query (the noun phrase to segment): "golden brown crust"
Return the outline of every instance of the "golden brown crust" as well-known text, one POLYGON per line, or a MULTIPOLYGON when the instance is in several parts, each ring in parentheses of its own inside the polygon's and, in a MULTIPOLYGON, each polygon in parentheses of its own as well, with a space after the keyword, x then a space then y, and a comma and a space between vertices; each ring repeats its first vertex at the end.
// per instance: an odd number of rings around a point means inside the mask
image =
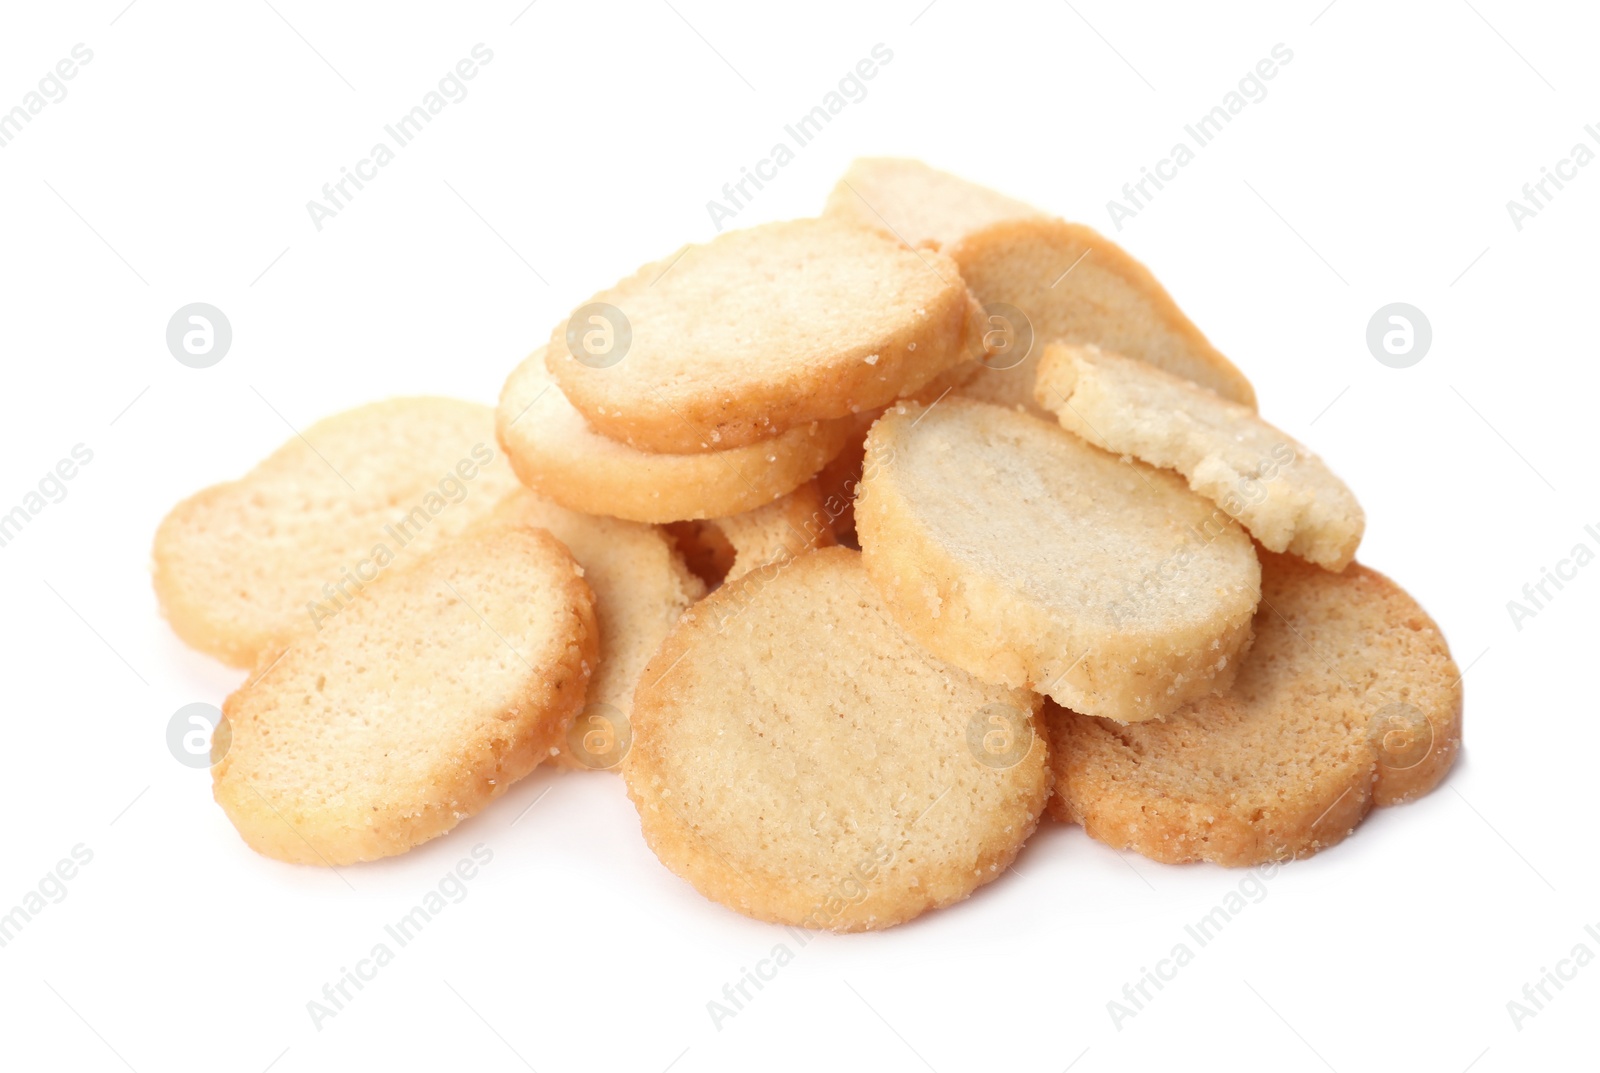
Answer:
POLYGON ((1207 340, 1148 269, 1112 241, 1085 226, 1054 218, 1004 221, 972 233, 946 250, 959 266, 964 279, 987 311, 1001 304, 1020 310, 1029 324, 1035 343, 1027 361, 1008 370, 988 372, 973 385, 986 401, 1033 408, 1033 370, 1045 342, 1091 343, 1157 366, 1253 408, 1256 393, 1241 372, 1207 340))
POLYGON ((575 511, 650 523, 666 523, 732 515, 765 506, 811 478, 843 447, 852 431, 850 418, 789 429, 770 440, 718 451, 686 454, 658 454, 639 450, 596 433, 570 404, 545 367, 543 347, 514 370, 505 384, 496 416, 498 439, 522 483, 540 494, 575 511))
POLYGON ((750 445, 812 422, 833 420, 885 405, 983 351, 980 313, 952 261, 935 251, 912 251, 870 230, 834 221, 798 220, 725 233, 704 246, 690 246, 594 296, 583 308, 597 304, 619 309, 630 325, 630 342, 620 358, 600 367, 568 345, 568 323, 557 327, 546 350, 546 364, 573 405, 601 434, 648 452, 690 454, 750 445))
POLYGON ((928 655, 888 619, 861 570, 858 553, 833 547, 750 573, 713 594, 683 618, 652 661, 636 697, 635 746, 624 774, 647 841, 663 863, 712 899, 757 919, 843 932, 887 927, 963 898, 1002 872, 1034 826, 1049 790, 1045 743, 1033 727, 1037 696, 985 685, 928 655))
MULTIPOLYGON (((836 541, 859 550, 855 530, 854 501, 864 471, 866 438, 871 426, 883 413, 882 408, 853 416, 851 433, 844 447, 817 475, 816 482, 825 512, 830 519, 836 541)), ((934 405, 953 392, 962 391, 984 371, 981 361, 973 360, 954 367, 931 382, 921 390, 906 397, 911 401, 926 405, 934 405)))
POLYGON ((184 642, 233 666, 250 667, 335 615, 372 580, 467 529, 517 484, 495 444, 492 410, 479 404, 443 398, 395 398, 352 409, 311 424, 240 479, 207 488, 174 507, 160 524, 153 543, 153 585, 169 625, 184 642))
POLYGON ((1308 856, 1345 838, 1373 806, 1393 804, 1424 794, 1442 780, 1460 751, 1462 700, 1459 672, 1435 623, 1389 578, 1358 564, 1336 575, 1294 558, 1263 552, 1264 590, 1254 644, 1231 693, 1197 702, 1159 722, 1122 726, 1057 708, 1045 713, 1058 782, 1050 813, 1057 819, 1081 823, 1097 840, 1165 862, 1204 860, 1235 866, 1308 856))
POLYGON ((659 527, 612 518, 584 515, 545 500, 524 488, 506 497, 482 526, 511 524, 548 530, 573 555, 593 593, 599 637, 597 666, 586 694, 584 709, 565 738, 554 746, 548 762, 567 770, 619 770, 629 745, 633 695, 643 669, 679 616, 706 593, 705 584, 688 569, 668 533, 659 527))
POLYGON ((544 530, 496 526, 445 545, 409 568, 384 576, 321 630, 294 642, 224 703, 231 741, 213 766, 214 795, 246 842, 262 854, 289 862, 336 866, 398 854, 441 834, 480 810, 549 755, 580 708, 598 655, 592 593, 564 547, 544 530))
POLYGON ((1189 491, 1175 476, 1101 452, 1061 429, 1026 414, 953 397, 933 408, 901 403, 885 413, 869 432, 865 473, 856 505, 856 524, 869 576, 898 621, 934 653, 986 681, 1036 690, 1075 707, 1127 722, 1155 718, 1201 696, 1226 688, 1250 639, 1250 622, 1259 598, 1259 567, 1250 540, 1229 517, 1189 491))

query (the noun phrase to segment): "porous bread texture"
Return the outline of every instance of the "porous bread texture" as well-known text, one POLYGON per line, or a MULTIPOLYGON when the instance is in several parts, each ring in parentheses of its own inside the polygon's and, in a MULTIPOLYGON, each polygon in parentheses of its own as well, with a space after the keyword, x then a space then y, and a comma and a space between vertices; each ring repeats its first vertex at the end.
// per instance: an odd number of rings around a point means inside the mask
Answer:
POLYGON ((685 454, 652 454, 611 439, 593 430, 566 398, 547 369, 542 347, 513 371, 504 386, 496 416, 499 441, 521 481, 536 492, 571 509, 588 514, 612 516, 645 523, 662 523, 732 515, 767 505, 811 478, 843 447, 852 431, 849 418, 794 427, 767 441, 710 452, 685 454))
POLYGON ((1349 488, 1309 449, 1247 408, 1153 366, 1090 346, 1050 345, 1044 350, 1037 373, 1034 397, 1068 429, 1098 447, 1181 473, 1194 491, 1219 504, 1270 551, 1291 553, 1334 571, 1342 570, 1354 557, 1364 529, 1364 513, 1349 488))
POLYGON ((509 524, 546 530, 564 545, 576 561, 593 593, 599 640, 597 664, 586 694, 584 709, 565 739, 552 746, 550 761, 562 769, 615 771, 626 755, 634 691, 645 666, 681 613, 706 594, 705 584, 688 569, 668 533, 657 526, 581 514, 544 499, 524 488, 508 494, 482 526, 509 524))
POLYGON ((395 398, 359 407, 316 422, 289 440, 241 479, 209 487, 175 506, 158 527, 153 546, 153 583, 161 608, 174 632, 186 643, 233 666, 247 667, 336 615, 367 583, 467 529, 518 483, 496 447, 492 409, 450 398, 395 398))
POLYGON ((621 359, 601 369, 579 360, 567 343, 567 322, 557 327, 546 351, 546 364, 571 402, 602 435, 649 452, 691 454, 750 445, 798 427, 882 406, 923 386, 944 371, 983 352, 980 313, 954 265, 938 252, 910 250, 868 229, 835 221, 797 220, 724 233, 705 245, 688 246, 667 260, 651 264, 584 304, 603 303, 619 309, 631 327, 631 341, 621 359))
POLYGON ((909 158, 859 158, 853 161, 828 197, 823 216, 852 222, 878 231, 914 247, 940 248, 953 244, 971 232, 1000 221, 1045 215, 1027 204, 909 158))
POLYGON ((964 279, 987 311, 1002 303, 1018 309, 1029 322, 1035 343, 1025 360, 1011 368, 986 370, 963 392, 985 401, 1037 411, 1032 389, 1038 359, 1046 342, 1090 343, 1160 367, 1254 409, 1255 392, 1246 378, 1183 313, 1150 271, 1110 240, 1087 227, 1053 218, 1003 221, 972 233, 945 250, 957 263, 964 279))
POLYGON ((1050 813, 1058 819, 1081 823, 1094 839, 1165 862, 1210 861, 1234 867, 1307 856, 1343 840, 1373 807, 1406 802, 1438 786, 1459 754, 1462 717, 1461 675, 1437 626, 1407 593, 1385 576, 1358 564, 1336 575, 1289 556, 1262 552, 1264 594, 1253 645, 1230 692, 1192 704, 1162 720, 1129 727, 1059 709, 1046 712, 1057 782, 1050 813))
POLYGON ((1260 597, 1259 564, 1248 536, 1224 512, 1189 491, 1173 474, 1107 454, 1056 426, 1014 410, 954 397, 930 409, 907 403, 888 409, 868 434, 866 470, 855 506, 866 571, 896 619, 933 653, 986 681, 1033 689, 1082 711, 1130 722, 1156 718, 1192 700, 1227 688, 1251 636, 1251 620, 1260 597))
POLYGON ((413 566, 381 577, 319 632, 297 639, 226 700, 223 712, 230 734, 213 740, 213 794, 248 845, 266 856, 295 863, 336 866, 395 855, 443 833, 479 811, 548 756, 581 706, 598 652, 592 593, 565 547, 543 530, 496 526, 443 545, 413 566))
POLYGON ((1004 871, 1036 824, 1049 788, 1044 738, 1034 730, 1037 696, 984 684, 930 655, 892 622, 863 573, 858 553, 832 547, 750 573, 717 591, 684 616, 650 664, 635 701, 635 748, 623 772, 647 842, 666 866, 715 901, 759 920, 841 932, 885 928, 962 899, 1004 871), (1003 762, 988 761, 979 742, 996 730, 1015 730, 1003 762))

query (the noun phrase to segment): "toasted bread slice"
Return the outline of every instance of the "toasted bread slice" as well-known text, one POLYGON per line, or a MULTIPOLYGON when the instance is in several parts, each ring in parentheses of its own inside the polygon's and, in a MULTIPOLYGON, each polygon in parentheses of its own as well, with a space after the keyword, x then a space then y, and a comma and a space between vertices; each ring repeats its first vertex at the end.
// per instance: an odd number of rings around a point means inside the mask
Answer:
POLYGON ((1037 373, 1035 397, 1066 428, 1098 447, 1181 473, 1194 491, 1219 504, 1269 550, 1294 554, 1336 572, 1352 561, 1364 530, 1364 513, 1348 487, 1310 449, 1262 419, 1251 409, 1150 365, 1089 346, 1051 345, 1044 350, 1037 373))
POLYGON ((242 479, 208 488, 174 507, 158 528, 153 547, 154 589, 172 629, 188 644, 234 666, 251 667, 301 633, 312 631, 341 612, 366 584, 461 532, 488 513, 518 483, 495 444, 493 411, 483 405, 442 398, 397 398, 364 406, 318 421, 287 442, 242 479))
POLYGON ((715 592, 680 621, 646 671, 635 704, 635 745, 624 775, 647 841, 665 865, 712 899, 756 919, 838 932, 885 928, 961 899, 1002 873, 1034 827, 1048 791, 1045 742, 1034 730, 1035 695, 984 684, 927 653, 886 615, 854 552, 837 547, 803 554, 772 574, 755 571, 715 592))
POLYGON ((822 216, 848 221, 877 230, 910 246, 938 249, 955 243, 971 232, 1001 221, 1045 216, 1027 204, 909 158, 859 158, 853 161, 829 196, 822 216))
POLYGON ((1059 427, 1017 411, 952 397, 930 409, 905 402, 887 411, 868 434, 867 468, 856 504, 856 522, 867 572, 898 621, 931 652, 987 682, 1031 688, 1077 709, 1127 722, 1155 718, 1231 684, 1260 595, 1259 565, 1249 537, 1222 510, 1188 490, 1175 475, 1100 451, 1059 427))
POLYGON ((669 535, 662 528, 613 518, 583 515, 521 489, 508 495, 481 526, 511 524, 547 530, 568 548, 592 590, 599 633, 598 665, 591 680, 583 710, 551 759, 560 768, 617 770, 629 747, 633 695, 642 671, 680 615, 705 594, 705 584, 688 569, 669 535))
MULTIPOLYGON (((868 431, 883 411, 878 409, 854 415, 850 436, 844 448, 817 474, 816 482, 825 512, 830 519, 836 541, 859 551, 855 536, 854 498, 864 467, 865 439, 868 431)), ((985 368, 979 359, 957 365, 906 399, 931 406, 970 382, 985 368)))
POLYGON ((413 565, 381 577, 320 631, 295 641, 226 701, 223 711, 232 739, 221 757, 214 737, 214 795, 246 842, 264 855, 291 862, 334 866, 396 855, 443 833, 479 811, 551 753, 581 706, 598 651, 592 593, 565 547, 542 530, 498 526, 445 544, 413 565))
POLYGON ((1159 367, 1254 409, 1255 392, 1243 374, 1204 337, 1147 268, 1110 240, 1087 227, 1055 219, 1006 220, 970 234, 946 250, 981 303, 992 315, 1021 316, 1034 342, 1031 352, 985 370, 963 392, 981 400, 1034 410, 1033 376, 1045 342, 1089 343, 1159 367))
POLYGON ((572 403, 601 434, 645 451, 684 454, 744 447, 796 428, 881 406, 923 387, 939 374, 984 352, 977 307, 951 261, 936 252, 910 250, 874 231, 834 221, 798 220, 725 233, 703 246, 691 246, 594 296, 583 308, 602 306, 619 311, 630 330, 626 348, 615 337, 603 363, 570 339, 571 320, 556 329, 546 353, 547 365, 572 403))
POLYGON ((847 442, 853 426, 849 419, 817 423, 788 430, 771 440, 714 452, 655 455, 597 434, 566 398, 546 368, 542 347, 510 374, 502 393, 497 416, 498 438, 522 482, 545 497, 582 513, 654 523, 727 516, 765 506, 813 477, 847 442))
POLYGON ((1159 721, 1129 727, 1057 709, 1047 713, 1057 779, 1052 816, 1083 824, 1093 838, 1165 862, 1205 860, 1235 866, 1307 856, 1344 839, 1372 807, 1405 802, 1429 791, 1443 779, 1459 753, 1462 713, 1461 675, 1437 626, 1406 592, 1387 578, 1358 564, 1336 575, 1292 557, 1263 552, 1263 601, 1255 626, 1256 639, 1230 693, 1199 701, 1159 721))

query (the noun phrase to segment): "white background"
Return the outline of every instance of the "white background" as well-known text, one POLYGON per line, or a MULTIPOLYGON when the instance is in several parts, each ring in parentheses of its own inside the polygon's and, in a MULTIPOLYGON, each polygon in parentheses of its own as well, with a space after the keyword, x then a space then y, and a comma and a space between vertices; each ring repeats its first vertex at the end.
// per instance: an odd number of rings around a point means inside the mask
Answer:
POLYGON ((442 5, 97 0, 6 9, 0 39, 0 109, 11 107, 79 41, 95 58, 0 154, 4 371, 0 511, 13 507, 78 442, 94 459, 0 556, 7 722, 0 771, 0 912, 16 903, 79 842, 94 859, 0 954, 0 1065, 98 1070, 338 1069, 777 1070, 1469 1069, 1592 1068, 1600 967, 1590 966, 1519 1030, 1506 1004, 1600 925, 1600 878, 1591 819, 1599 739, 1593 685, 1600 566, 1591 566, 1518 630, 1505 605, 1600 523, 1593 457, 1600 166, 1590 166, 1518 232, 1505 205, 1600 122, 1593 9, 1502 0, 1171 5, 954 0, 777 5, 549 0, 442 5), (170 504, 203 485, 239 475, 299 426, 378 396, 432 391, 493 402, 509 368, 590 292, 713 230, 705 205, 880 41, 894 59, 735 223, 812 214, 853 155, 912 154, 1108 232, 1154 269, 1188 313, 1257 384, 1264 413, 1323 453, 1361 496, 1370 520, 1361 559, 1401 580, 1441 623, 1465 674, 1467 751, 1446 785, 1422 802, 1376 814, 1347 844, 1288 868, 1140 1014, 1115 1027, 1106 1006, 1245 877, 1215 866, 1164 867, 1047 824, 1005 877, 966 903, 880 935, 819 936, 809 944, 707 902, 652 859, 618 778, 538 772, 455 833, 398 859, 336 872, 282 865, 249 852, 211 801, 208 774, 175 763, 163 735, 178 706, 221 699, 242 677, 180 646, 162 623, 148 583, 149 538, 170 504), (1115 233, 1104 206, 1281 41, 1294 60, 1149 207, 1115 233), (480 841, 495 857, 450 909, 320 1030, 305 1007, 480 841), (481 41, 495 58, 400 157, 319 233, 304 208, 481 41), (1395 300, 1417 305, 1433 323, 1433 349, 1410 370, 1380 366, 1363 341, 1371 313, 1395 300), (231 318, 233 349, 207 371, 179 366, 164 345, 168 317, 199 300, 231 318), (706 1004, 782 941, 796 956, 736 1017, 715 1026, 706 1004))

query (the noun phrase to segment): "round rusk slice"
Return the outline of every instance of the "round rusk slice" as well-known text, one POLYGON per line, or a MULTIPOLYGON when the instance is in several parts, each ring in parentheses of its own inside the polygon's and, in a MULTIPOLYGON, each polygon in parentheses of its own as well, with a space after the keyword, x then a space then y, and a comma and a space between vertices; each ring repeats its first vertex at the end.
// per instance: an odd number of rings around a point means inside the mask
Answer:
POLYGON ((946 249, 990 318, 1007 325, 1007 332, 1034 340, 1032 348, 993 364, 965 390, 969 395, 1000 404, 1033 410, 1036 405, 1032 391, 1037 361, 1045 343, 1053 340, 1094 344, 1158 366, 1253 408, 1255 392, 1247 379, 1186 316, 1154 275, 1113 241, 1085 226, 1057 219, 1033 218, 1001 221, 968 234, 946 249))
POLYGON ((598 432, 646 451, 682 454, 748 446, 813 422, 842 418, 916 392, 940 374, 985 352, 979 310, 951 260, 935 251, 912 250, 867 228, 832 220, 807 219, 727 232, 705 245, 689 246, 594 296, 553 332, 546 362, 568 398, 598 432))
POLYGON ((1364 529, 1364 513, 1349 488, 1308 448, 1258 416, 1254 410, 1160 369, 1095 347, 1052 344, 1044 349, 1036 376, 1035 396, 1040 405, 1054 413, 1063 426, 1098 447, 1181 473, 1194 491, 1219 504, 1270 551, 1289 552, 1337 572, 1353 559, 1364 529))
POLYGON ((481 520, 518 481, 495 448, 494 411, 480 403, 425 397, 391 399, 354 408, 311 424, 240 479, 206 488, 175 506, 159 525, 152 552, 154 589, 170 626, 186 643, 235 666, 248 668, 282 649, 294 636, 321 628, 381 574, 399 568, 481 520))
POLYGON ((966 399, 950 398, 935 407, 901 404, 887 411, 870 431, 855 518, 867 572, 896 619, 932 652, 988 682, 1033 689, 1071 707, 1125 722, 1155 718, 1229 685, 1251 637, 1251 621, 1260 596, 1260 567, 1245 531, 1215 505, 1191 492, 1175 475, 1105 453, 1058 427, 1024 413, 966 399))
POLYGON ((582 704, 598 650, 592 595, 568 550, 544 530, 505 526, 475 531, 433 551, 408 568, 384 574, 318 632, 295 640, 226 701, 212 745, 214 795, 247 844, 264 855, 289 862, 335 866, 398 854, 446 832, 484 807, 551 754, 582 704))
POLYGON ((987 188, 933 168, 919 160, 898 158, 859 158, 852 162, 829 196, 823 213, 825 217, 849 220, 884 233, 913 247, 947 247, 974 231, 1003 220, 1037 217, 1044 215, 1027 204, 987 188))
POLYGON ((634 692, 644 667, 679 616, 705 593, 705 584, 690 571, 665 528, 615 518, 586 515, 563 507, 521 488, 505 498, 482 526, 511 524, 547 530, 567 547, 593 592, 599 635, 598 663, 589 686, 584 706, 550 761, 566 769, 617 770, 631 747, 631 715, 634 692))
POLYGON ((658 523, 728 516, 766 506, 812 478, 845 446, 854 428, 849 418, 794 427, 769 440, 717 451, 683 454, 648 453, 597 433, 567 399, 546 368, 543 347, 514 370, 504 386, 496 416, 498 438, 518 477, 531 489, 573 510, 643 522, 658 523))
POLYGON ((1357 564, 1336 575, 1289 556, 1262 553, 1263 595, 1254 644, 1229 694, 1201 700, 1159 721, 1128 727, 1058 709, 1047 711, 1057 783, 1050 810, 1057 819, 1081 823, 1094 839, 1165 862, 1208 861, 1237 866, 1308 856, 1345 838, 1372 807, 1406 802, 1431 790, 1443 779, 1460 751, 1462 712, 1461 675, 1436 624, 1410 596, 1387 577, 1357 564))
POLYGON ((885 928, 962 899, 1003 872, 1035 825, 1049 790, 1044 741, 1035 731, 1036 695, 984 684, 929 654, 890 619, 852 550, 829 547, 729 582, 683 617, 647 669, 635 702, 635 743, 623 773, 647 842, 664 864, 713 900, 759 920, 847 932, 885 928))

